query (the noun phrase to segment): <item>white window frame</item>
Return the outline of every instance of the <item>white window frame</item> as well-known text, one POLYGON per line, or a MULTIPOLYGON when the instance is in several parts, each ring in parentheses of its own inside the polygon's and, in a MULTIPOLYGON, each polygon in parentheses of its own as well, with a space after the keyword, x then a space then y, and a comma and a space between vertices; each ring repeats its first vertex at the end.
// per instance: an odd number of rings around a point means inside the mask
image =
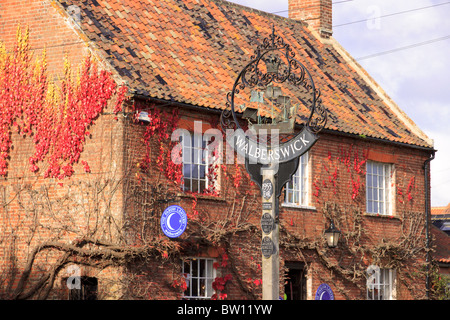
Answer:
POLYGON ((209 156, 207 146, 211 139, 212 135, 208 135, 196 133, 190 133, 192 134, 182 136, 182 154, 183 164, 182 168, 183 178, 183 190, 189 192, 201 193, 213 187, 217 189, 216 180, 212 181, 209 176, 209 169, 211 165, 214 165, 214 160, 209 156))
POLYGON ((394 171, 393 164, 371 161, 367 161, 366 168, 366 212, 370 214, 388 215, 392 214, 393 198, 391 190, 392 179, 392 175, 394 171))
POLYGON ((395 270, 379 268, 377 267, 374 274, 370 277, 367 286, 367 300, 394 300, 396 293, 395 287, 396 281, 396 275, 395 270))
POLYGON ((185 278, 187 287, 186 291, 182 294, 184 299, 210 299, 215 292, 212 286, 212 284, 216 277, 216 270, 212 265, 217 261, 212 258, 203 258, 195 257, 193 258, 187 258, 182 261, 182 273, 185 278))
POLYGON ((310 199, 309 172, 309 166, 310 168, 309 159, 309 151, 300 157, 297 171, 293 174, 291 181, 287 182, 285 188, 285 194, 284 205, 288 206, 301 207, 308 207, 310 199))

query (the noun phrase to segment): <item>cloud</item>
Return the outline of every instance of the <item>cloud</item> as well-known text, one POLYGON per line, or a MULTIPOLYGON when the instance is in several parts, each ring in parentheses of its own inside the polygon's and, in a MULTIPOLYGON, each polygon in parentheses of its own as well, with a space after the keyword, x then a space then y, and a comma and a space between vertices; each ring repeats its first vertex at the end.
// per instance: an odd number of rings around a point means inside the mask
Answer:
POLYGON ((435 140, 435 147, 437 150, 435 159, 431 163, 431 200, 432 206, 444 206, 450 203, 450 198, 449 194, 450 188, 450 148, 448 148, 448 131, 437 130, 427 132, 427 134, 435 140))
MULTIPOLYGON (((448 141, 450 133, 448 122, 450 118, 450 94, 448 88, 450 81, 450 60, 448 54, 450 50, 450 40, 445 40, 360 61, 360 63, 388 94, 428 136, 435 140, 436 158, 431 165, 432 206, 443 206, 450 202, 450 167, 448 159, 450 159, 450 145, 448 141)), ((364 23, 334 28, 334 36, 355 58, 371 54, 426 41, 449 35, 450 23, 448 16, 450 12, 450 5, 444 5, 379 19, 379 28, 370 28, 364 23)), ((351 2, 353 4, 345 8, 335 6, 335 24, 364 19, 368 14, 367 9, 375 2, 362 0, 351 2)), ((376 1, 382 15, 444 3, 437 1, 376 1)))

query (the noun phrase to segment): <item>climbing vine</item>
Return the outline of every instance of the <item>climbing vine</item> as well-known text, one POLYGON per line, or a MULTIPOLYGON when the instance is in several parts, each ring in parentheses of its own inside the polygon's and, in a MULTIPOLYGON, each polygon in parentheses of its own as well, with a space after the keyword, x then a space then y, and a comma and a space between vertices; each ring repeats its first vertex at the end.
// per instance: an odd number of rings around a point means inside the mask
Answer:
MULTIPOLYGON (((416 179, 416 173, 407 168, 394 166, 390 177, 391 187, 396 194, 392 204, 395 208, 393 214, 386 216, 389 220, 395 219, 390 226, 397 228, 398 234, 381 234, 377 240, 368 238, 370 233, 367 224, 370 219, 376 219, 379 226, 385 225, 382 217, 372 217, 364 214, 365 178, 369 149, 359 150, 352 145, 340 146, 336 155, 329 151, 327 159, 320 164, 319 170, 315 171, 312 183, 312 193, 314 201, 322 207, 322 214, 326 221, 333 220, 335 224, 342 232, 339 249, 334 250, 334 255, 328 256, 323 249, 323 238, 304 238, 297 234, 292 227, 293 223, 283 225, 284 238, 283 245, 294 250, 298 250, 299 259, 303 261, 318 261, 335 276, 339 276, 359 288, 363 297, 365 293, 366 268, 372 264, 398 270, 397 278, 409 291, 414 298, 423 298, 424 290, 418 290, 425 284, 413 280, 418 278, 425 279, 424 257, 428 249, 425 246, 425 217, 423 213, 414 211, 414 199, 417 194, 416 179), (333 199, 339 194, 339 202, 333 199)), ((325 282, 332 282, 330 278, 312 268, 318 278, 325 282)), ((342 285, 336 284, 336 289, 344 296, 350 297, 347 289, 342 285)))
MULTIPOLYGON (((212 295, 211 299, 214 300, 223 300, 227 298, 227 293, 224 293, 227 283, 232 280, 233 276, 229 273, 225 274, 227 275, 221 276, 217 276, 212 283, 212 287, 216 292, 216 293, 212 295)), ((227 268, 229 259, 227 254, 225 250, 222 250, 220 258, 221 262, 216 262, 213 264, 213 268, 217 270, 220 266, 224 271, 227 268)))
MULTIPOLYGON (((97 65, 88 55, 75 76, 73 68, 66 58, 63 73, 60 83, 50 81, 47 69, 46 54, 45 49, 39 59, 34 60, 30 53, 29 34, 28 28, 24 31, 18 27, 16 43, 12 51, 8 52, 4 46, 0 46, 0 176, 7 176, 9 151, 12 145, 11 135, 14 128, 21 135, 31 137, 35 148, 34 154, 29 158, 30 170, 36 173, 40 168, 40 163, 46 163, 45 177, 62 179, 71 176, 74 172, 74 165, 79 161, 86 139, 90 134, 89 129, 110 101, 115 97, 114 113, 120 111, 128 88, 124 86, 118 87, 110 73, 103 70, 99 70, 97 65)), ((91 172, 87 162, 82 162, 85 172, 91 172)))
MULTIPOLYGON (((139 122, 138 116, 144 109, 148 117, 143 140, 145 148, 145 153, 143 158, 137 160, 136 165, 140 168, 143 173, 148 173, 152 164, 152 150, 158 150, 156 164, 160 172, 162 172, 166 178, 179 184, 182 184, 182 167, 180 159, 182 155, 180 150, 173 153, 178 159, 172 162, 172 151, 176 144, 171 139, 171 135, 176 128, 179 120, 178 109, 173 109, 171 113, 157 109, 154 105, 148 106, 140 104, 135 102, 133 106, 136 116, 135 122, 139 122)), ((139 173, 136 177, 140 178, 139 173)))
MULTIPOLYGON (((420 213, 408 211, 399 211, 396 225, 399 225, 399 235, 390 238, 384 237, 373 244, 369 238, 364 214, 360 207, 364 196, 366 165, 369 153, 367 149, 357 149, 351 145, 341 146, 337 154, 329 153, 313 180, 313 197, 320 206, 325 222, 333 219, 337 227, 343 232, 340 246, 333 252, 327 251, 322 235, 305 237, 300 235, 292 219, 280 220, 280 248, 295 253, 297 260, 307 262, 307 268, 323 281, 336 283, 336 290, 345 297, 352 297, 348 288, 311 266, 312 261, 317 262, 330 271, 333 278, 339 277, 344 281, 352 284, 361 291, 361 297, 365 296, 366 269, 372 263, 388 268, 398 268, 405 265, 414 265, 411 270, 403 268, 397 275, 400 282, 404 283, 413 296, 417 296, 419 284, 412 283, 413 273, 420 273, 420 277, 424 277, 419 260, 426 250, 420 235, 424 234, 424 220, 420 213), (346 206, 339 205, 332 199, 338 195, 342 199, 346 199, 346 206)), ((253 196, 253 203, 257 203, 259 197, 258 193, 252 195, 247 188, 241 188, 251 184, 248 176, 242 172, 243 168, 236 163, 232 165, 220 165, 223 185, 220 191, 222 196, 232 189, 232 194, 224 196, 233 200, 227 203, 230 213, 219 220, 200 205, 200 195, 192 195, 192 210, 188 214, 192 221, 190 238, 201 239, 202 243, 225 248, 221 255, 221 262, 216 263, 213 267, 222 269, 222 274, 214 280, 213 288, 217 291, 213 299, 223 299, 227 297, 226 289, 230 283, 238 287, 248 298, 253 299, 259 296, 262 283, 260 257, 249 254, 243 243, 258 243, 261 236, 258 223, 252 220, 250 215, 244 216, 242 208, 248 207, 248 200, 253 196), (239 257, 245 257, 244 261, 239 257)), ((415 175, 396 178, 397 190, 402 190, 401 185, 405 185, 406 195, 415 193, 415 175)), ((178 289, 185 289, 178 278, 178 289)), ((252 209, 253 214, 258 215, 258 210, 252 209)), ((410 201, 411 197, 406 196, 406 201, 410 201)))
POLYGON ((313 191, 312 193, 316 202, 321 203, 328 197, 323 194, 328 190, 334 196, 338 194, 338 192, 345 192, 351 195, 351 200, 356 201, 360 200, 360 196, 361 192, 364 188, 365 174, 365 165, 367 161, 368 150, 354 150, 354 145, 349 145, 347 149, 340 145, 338 155, 333 155, 330 150, 328 153, 327 160, 323 164, 313 181, 313 191), (348 184, 345 183, 346 179, 348 175, 348 184))

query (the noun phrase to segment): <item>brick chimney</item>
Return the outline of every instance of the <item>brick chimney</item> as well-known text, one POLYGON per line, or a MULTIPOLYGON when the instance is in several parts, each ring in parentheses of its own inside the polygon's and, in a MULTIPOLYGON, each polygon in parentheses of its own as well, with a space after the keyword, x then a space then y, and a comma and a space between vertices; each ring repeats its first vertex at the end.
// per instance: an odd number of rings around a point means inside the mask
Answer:
POLYGON ((289 18, 297 20, 301 20, 307 22, 312 29, 318 32, 321 36, 325 38, 329 38, 332 34, 332 0, 289 0, 289 18))

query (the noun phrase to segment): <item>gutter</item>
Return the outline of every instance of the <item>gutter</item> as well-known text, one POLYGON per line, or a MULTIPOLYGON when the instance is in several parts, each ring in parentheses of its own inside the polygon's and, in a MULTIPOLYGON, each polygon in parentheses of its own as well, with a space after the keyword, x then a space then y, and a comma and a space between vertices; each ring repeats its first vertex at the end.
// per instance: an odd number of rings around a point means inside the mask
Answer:
POLYGON ((339 136, 342 136, 355 139, 362 139, 362 141, 367 141, 372 142, 389 144, 394 146, 410 148, 418 150, 432 152, 434 155, 435 150, 433 146, 427 147, 428 146, 423 146, 396 141, 395 141, 379 138, 367 136, 366 135, 363 139, 360 135, 356 134, 338 131, 337 130, 327 129, 324 128, 321 132, 323 133, 327 133, 339 136))
MULTIPOLYGON (((172 101, 159 98, 155 98, 140 94, 132 93, 131 96, 132 99, 137 99, 149 101, 153 101, 158 103, 162 103, 166 106, 178 106, 189 109, 203 112, 207 112, 215 114, 222 114, 223 109, 200 106, 190 104, 176 101, 172 101)), ((393 145, 401 147, 405 147, 423 151, 426 151, 434 153, 436 151, 432 146, 430 147, 411 144, 378 138, 372 137, 364 137, 363 139, 366 141, 371 141, 379 143, 384 143, 393 145)), ((325 133, 357 139, 362 139, 360 135, 356 134, 348 133, 335 130, 329 129, 324 128, 321 132, 325 133)), ((301 124, 296 124, 296 128, 301 130, 304 126, 301 124)))
POLYGON ((431 154, 431 157, 425 160, 423 168, 424 170, 424 179, 425 197, 425 201, 426 233, 426 269, 427 267, 426 276, 426 293, 427 299, 429 299, 430 283, 430 239, 429 222, 431 218, 430 215, 431 215, 430 208, 429 175, 428 175, 430 167, 430 163, 435 157, 435 151, 433 150, 431 154))
POLYGON ((159 98, 155 98, 140 94, 135 93, 131 93, 130 95, 131 99, 134 99, 150 101, 163 104, 165 106, 177 106, 182 107, 188 109, 205 112, 217 114, 221 114, 223 110, 221 109, 215 109, 213 108, 194 105, 182 102, 167 100, 159 98))

